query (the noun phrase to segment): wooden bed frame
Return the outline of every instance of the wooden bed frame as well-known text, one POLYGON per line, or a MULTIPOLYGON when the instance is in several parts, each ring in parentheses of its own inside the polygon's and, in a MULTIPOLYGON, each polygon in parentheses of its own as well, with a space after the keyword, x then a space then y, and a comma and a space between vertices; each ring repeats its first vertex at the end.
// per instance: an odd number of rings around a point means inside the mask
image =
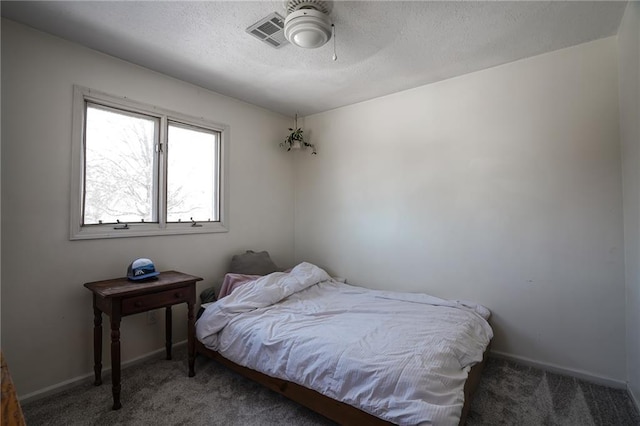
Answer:
MULTIPOLYGON (((335 400, 298 384, 281 379, 272 377, 246 367, 241 366, 225 358, 217 352, 209 349, 196 339, 196 351, 219 362, 227 367, 256 382, 342 425, 352 425, 356 426, 367 425, 373 426, 392 425, 393 423, 383 420, 348 404, 335 400)), ((490 344, 485 351, 481 362, 472 367, 464 387, 465 400, 459 425, 464 425, 470 409, 472 397, 480 382, 481 374, 485 364, 490 344)))

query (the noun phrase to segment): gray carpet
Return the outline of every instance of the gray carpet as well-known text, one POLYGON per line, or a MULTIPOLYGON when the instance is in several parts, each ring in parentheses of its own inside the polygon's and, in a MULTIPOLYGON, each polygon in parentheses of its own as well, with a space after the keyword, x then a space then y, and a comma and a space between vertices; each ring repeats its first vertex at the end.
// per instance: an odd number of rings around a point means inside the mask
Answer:
MULTIPOLYGON (((27 425, 248 425, 334 425, 334 423, 234 373, 213 361, 200 356, 196 362, 196 377, 187 378, 186 351, 184 346, 174 350, 174 360, 168 362, 160 356, 122 371, 122 410, 112 411, 111 387, 108 375, 103 375, 103 386, 95 387, 90 380, 67 391, 23 405, 27 425)), ((640 416, 625 391, 612 389, 527 367, 503 360, 489 359, 468 420, 469 425, 640 425, 640 416)))
POLYGON ((490 358, 485 368, 480 385, 473 401, 467 424, 471 426, 480 425, 609 425, 613 426, 640 425, 640 416, 626 390, 611 388, 525 366, 504 360, 490 358))

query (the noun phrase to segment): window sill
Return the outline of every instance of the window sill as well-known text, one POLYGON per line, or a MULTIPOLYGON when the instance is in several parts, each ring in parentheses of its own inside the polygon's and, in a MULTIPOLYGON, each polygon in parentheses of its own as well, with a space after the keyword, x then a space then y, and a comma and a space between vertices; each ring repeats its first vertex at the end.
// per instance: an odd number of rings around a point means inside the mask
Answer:
POLYGON ((70 236, 70 240, 108 239, 113 238, 144 237, 152 236, 173 235, 201 234, 210 233, 224 233, 229 231, 228 227, 220 222, 203 223, 199 226, 192 226, 188 223, 174 224, 169 224, 165 227, 161 227, 157 224, 129 224, 129 229, 114 229, 114 225, 100 225, 84 226, 77 229, 73 229, 70 236))

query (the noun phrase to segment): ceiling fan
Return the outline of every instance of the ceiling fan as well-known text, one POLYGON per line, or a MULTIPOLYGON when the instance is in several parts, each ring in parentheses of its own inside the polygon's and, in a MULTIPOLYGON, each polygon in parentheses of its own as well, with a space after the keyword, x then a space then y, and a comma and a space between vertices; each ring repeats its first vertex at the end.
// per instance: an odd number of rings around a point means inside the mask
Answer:
POLYGON ((286 13, 286 19, 276 12, 272 13, 247 28, 246 32, 275 48, 280 47, 288 42, 298 47, 310 49, 317 48, 327 43, 332 38, 333 25, 329 16, 332 5, 332 1, 310 0, 285 0, 284 5, 286 13))

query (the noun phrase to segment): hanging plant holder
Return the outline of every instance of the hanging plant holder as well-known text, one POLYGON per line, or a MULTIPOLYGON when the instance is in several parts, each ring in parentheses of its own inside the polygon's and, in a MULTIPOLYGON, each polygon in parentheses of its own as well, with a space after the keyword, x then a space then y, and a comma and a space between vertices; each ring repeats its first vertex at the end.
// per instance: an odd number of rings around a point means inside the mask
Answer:
POLYGON ((287 149, 287 151, 291 151, 293 149, 312 148, 312 154, 317 154, 316 150, 314 145, 304 140, 303 130, 297 125, 297 114, 295 114, 294 128, 289 128, 289 134, 281 144, 280 142, 280 146, 287 149))

